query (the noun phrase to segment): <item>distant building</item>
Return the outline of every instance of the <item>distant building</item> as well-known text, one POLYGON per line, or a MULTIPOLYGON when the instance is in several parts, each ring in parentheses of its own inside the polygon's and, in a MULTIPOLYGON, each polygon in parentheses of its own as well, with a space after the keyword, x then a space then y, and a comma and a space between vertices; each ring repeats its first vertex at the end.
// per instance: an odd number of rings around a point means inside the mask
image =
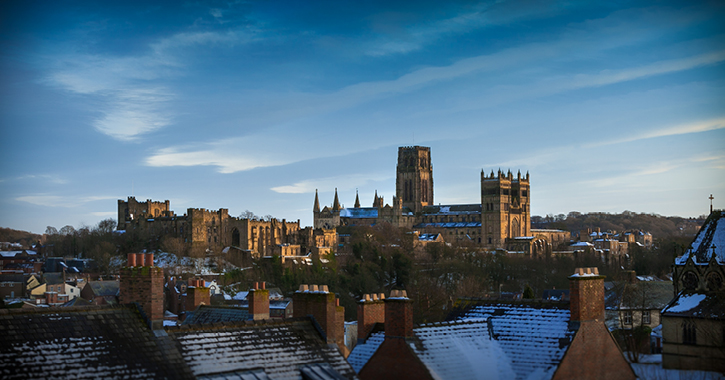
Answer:
POLYGON ((332 206, 320 207, 319 197, 316 192, 313 210, 314 228, 328 230, 341 226, 351 226, 372 225, 383 222, 399 227, 411 228, 424 234, 440 234, 444 240, 451 243, 468 241, 489 249, 504 249, 534 256, 545 255, 570 241, 570 233, 566 231, 531 229, 530 212, 530 185, 528 172, 524 177, 519 171, 515 176, 509 171, 486 174, 482 171, 480 177, 481 203, 458 205, 435 205, 431 153, 429 146, 399 147, 396 171, 396 193, 391 204, 385 204, 383 197, 376 192, 371 207, 361 207, 358 195, 352 208, 342 208, 336 189, 332 206))

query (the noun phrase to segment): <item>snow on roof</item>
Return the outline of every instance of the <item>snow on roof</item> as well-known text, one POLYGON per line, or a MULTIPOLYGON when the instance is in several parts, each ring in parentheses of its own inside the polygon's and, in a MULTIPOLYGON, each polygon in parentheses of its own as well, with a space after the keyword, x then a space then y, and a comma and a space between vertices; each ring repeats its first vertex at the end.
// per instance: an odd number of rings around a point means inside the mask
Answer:
POLYGON ((639 379, 646 380, 673 379, 711 380, 721 380, 725 377, 721 373, 705 371, 693 370, 665 369, 662 367, 661 363, 655 364, 631 363, 632 368, 639 379))
POLYGON ((195 376, 214 375, 222 376, 226 373, 262 369, 269 379, 301 379, 300 367, 306 364, 319 363, 323 362, 329 364, 331 368, 344 378, 352 378, 354 371, 339 352, 337 346, 328 346, 316 329, 310 319, 299 320, 250 326, 216 326, 208 325, 190 330, 171 328, 167 330, 168 335, 174 338, 178 343, 182 356, 195 376))
POLYGON ((670 306, 666 308, 666 311, 671 312, 683 312, 692 310, 696 307, 706 298, 706 294, 683 294, 674 301, 670 306))
POLYGON ((447 222, 445 223, 421 223, 414 226, 414 228, 436 227, 437 228, 472 228, 481 227, 481 222, 447 222))
POLYGON ((699 231, 692 243, 690 248, 681 256, 675 259, 675 265, 684 265, 691 255, 696 263, 704 264, 709 262, 712 257, 714 250, 715 252, 717 261, 720 265, 725 264, 725 214, 720 210, 715 210, 708 218, 705 223, 699 231))
POLYGON ((594 245, 588 242, 578 242, 571 245, 569 246, 576 247, 593 247, 594 245))
POLYGON ((350 364, 357 374, 377 350, 384 340, 385 334, 383 330, 379 332, 376 332, 370 335, 364 343, 358 343, 353 349, 347 359, 350 364))
POLYGON ((539 373, 542 376, 558 366, 573 338, 575 332, 568 327, 570 312, 567 305, 549 306, 543 306, 528 304, 501 304, 485 304, 473 307, 457 318, 461 320, 483 319, 489 323, 490 332, 508 358, 512 361, 511 365, 518 379, 526 379, 533 374, 536 379, 539 373))
POLYGON ((509 379, 517 377, 511 365, 511 360, 502 349, 499 342, 491 338, 487 322, 482 321, 466 323, 462 322, 421 327, 414 331, 421 344, 410 346, 435 378, 448 379, 471 379, 484 377, 488 379, 509 379))
POLYGON ((662 314, 684 317, 705 318, 725 318, 725 299, 714 294, 693 293, 693 294, 680 293, 671 303, 662 310, 662 314))
POLYGON ((378 218, 378 209, 371 207, 367 207, 365 208, 345 208, 340 211, 340 217, 353 218, 378 218))

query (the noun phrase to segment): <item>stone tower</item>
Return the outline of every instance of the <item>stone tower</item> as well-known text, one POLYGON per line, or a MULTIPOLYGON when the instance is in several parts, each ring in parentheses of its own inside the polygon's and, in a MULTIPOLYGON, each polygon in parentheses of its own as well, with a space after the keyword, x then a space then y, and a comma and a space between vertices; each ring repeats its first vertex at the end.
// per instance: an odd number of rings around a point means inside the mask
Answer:
POLYGON ((412 146, 414 147, 399 147, 398 154, 398 160, 396 174, 396 196, 402 200, 403 207, 407 207, 415 212, 419 212, 426 206, 434 204, 433 191, 433 182, 431 156, 429 147, 412 146))
POLYGON ((505 248, 506 239, 524 236, 530 236, 531 232, 530 225, 530 193, 529 174, 527 173, 525 178, 521 176, 520 171, 515 178, 511 172, 504 173, 500 169, 496 175, 491 171, 489 176, 481 172, 481 233, 483 246, 489 248, 505 248))

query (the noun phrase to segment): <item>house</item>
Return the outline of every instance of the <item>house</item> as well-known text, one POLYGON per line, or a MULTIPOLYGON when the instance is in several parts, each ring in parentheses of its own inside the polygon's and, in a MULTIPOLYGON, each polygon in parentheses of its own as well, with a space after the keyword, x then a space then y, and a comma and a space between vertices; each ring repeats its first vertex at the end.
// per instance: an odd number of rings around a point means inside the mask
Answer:
POLYGON ((25 294, 26 275, 19 273, 8 274, 4 273, 0 275, 0 298, 4 299, 23 298, 25 294))
MULTIPOLYGON (((165 327, 159 322, 163 320, 163 271, 142 257, 138 266, 135 253, 128 265, 121 269, 120 288, 120 305, 34 309, 0 310, 0 328, 3 332, 3 343, 0 347, 0 371, 5 379, 85 378, 184 379, 356 379, 356 374, 330 339, 335 339, 334 328, 324 319, 328 304, 315 304, 305 310, 310 315, 278 322, 261 319, 270 312, 262 308, 269 298, 264 289, 251 289, 251 309, 254 321, 233 322, 165 327)), ((325 298, 332 293, 319 292, 301 297, 311 302, 325 298)), ((205 288, 202 283, 194 283, 189 288, 205 288)))
POLYGON ((465 300, 451 315, 448 322, 412 327, 412 302, 404 291, 393 291, 389 297, 365 297, 358 306, 358 328, 360 340, 347 359, 363 380, 379 378, 414 379, 452 379, 475 378, 524 379, 567 379, 576 378, 599 379, 634 379, 635 375, 604 323, 604 276, 599 276, 597 268, 579 268, 570 278, 571 304, 535 302, 508 302, 485 300, 465 300))
POLYGON ((81 291, 81 297, 97 305, 113 304, 117 304, 119 295, 120 287, 119 281, 88 281, 81 291))
POLYGON ((662 366, 666 369, 702 370, 706 371, 725 372, 725 299, 723 281, 725 277, 725 213, 721 210, 714 210, 709 216, 695 237, 688 250, 681 256, 675 259, 673 274, 674 291, 675 297, 662 311, 662 333, 663 341, 662 366))
POLYGON ((613 287, 605 292, 606 323, 610 330, 621 329, 627 330, 642 326, 654 328, 660 324, 660 312, 671 300, 674 288, 672 281, 642 281, 635 277, 632 281, 621 281, 613 283, 613 287))

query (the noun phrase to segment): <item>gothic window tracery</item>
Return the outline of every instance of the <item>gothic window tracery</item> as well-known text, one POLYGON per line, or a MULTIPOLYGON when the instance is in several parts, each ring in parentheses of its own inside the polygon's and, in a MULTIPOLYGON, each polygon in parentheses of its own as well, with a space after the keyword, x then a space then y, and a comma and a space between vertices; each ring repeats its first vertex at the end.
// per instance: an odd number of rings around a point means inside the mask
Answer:
POLYGON ((717 273, 710 273, 707 277, 707 284, 708 290, 713 291, 719 290, 721 289, 723 284, 723 280, 721 276, 717 273))
POLYGON ((682 283, 685 290, 692 291, 696 290, 698 286, 698 278, 696 274, 691 271, 688 271, 682 278, 682 283))

